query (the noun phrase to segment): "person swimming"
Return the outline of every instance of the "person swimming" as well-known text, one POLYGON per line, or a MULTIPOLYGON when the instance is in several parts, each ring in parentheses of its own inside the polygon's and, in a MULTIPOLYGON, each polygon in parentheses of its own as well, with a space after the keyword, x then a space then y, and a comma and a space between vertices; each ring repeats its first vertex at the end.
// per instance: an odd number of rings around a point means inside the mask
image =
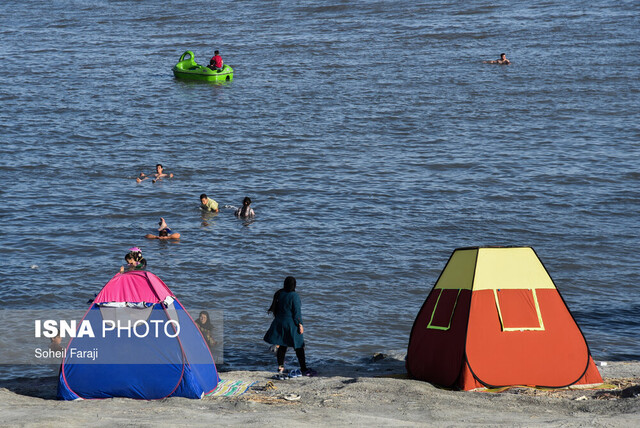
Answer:
POLYGON ((147 263, 145 259, 142 256, 141 250, 137 247, 133 247, 129 249, 129 252, 124 257, 127 266, 121 266, 119 273, 129 272, 135 270, 145 270, 147 263))
POLYGON ((180 234, 171 230, 168 226, 164 219, 165 218, 160 218, 158 231, 158 235, 149 234, 145 235, 146 238, 151 239, 180 239, 180 234))
POLYGON ((136 178, 137 183, 141 183, 142 181, 147 179, 151 177, 156 177, 152 179, 153 184, 154 183, 161 179, 166 177, 171 178, 173 178, 173 173, 166 173, 165 174, 164 169, 162 164, 157 164, 156 167, 156 173, 150 176, 145 175, 145 173, 141 172, 139 176, 139 177, 136 178))
POLYGON ((484 61, 484 63, 493 64, 507 65, 511 64, 510 60, 507 59, 505 53, 501 53, 500 56, 499 60, 484 61))

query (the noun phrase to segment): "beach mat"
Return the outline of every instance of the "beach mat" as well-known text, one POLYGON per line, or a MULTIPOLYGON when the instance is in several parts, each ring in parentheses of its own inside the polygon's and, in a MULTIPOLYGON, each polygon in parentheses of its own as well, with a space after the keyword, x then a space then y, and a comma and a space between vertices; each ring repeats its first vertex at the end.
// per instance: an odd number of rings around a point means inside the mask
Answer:
POLYGON ((257 381, 242 381, 220 380, 217 386, 211 393, 205 395, 211 397, 236 397, 241 395, 248 391, 257 381))

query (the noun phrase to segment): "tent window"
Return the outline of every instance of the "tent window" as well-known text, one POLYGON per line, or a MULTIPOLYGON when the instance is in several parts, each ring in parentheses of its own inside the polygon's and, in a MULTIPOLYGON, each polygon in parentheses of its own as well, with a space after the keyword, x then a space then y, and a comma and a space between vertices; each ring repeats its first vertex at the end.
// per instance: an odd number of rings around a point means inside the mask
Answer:
POLYGON ((494 294, 497 310, 501 325, 503 331, 545 330, 535 289, 502 289, 498 290, 494 290, 494 294))
POLYGON ((457 289, 441 289, 432 312, 430 321, 427 327, 429 329, 447 330, 450 329, 453 316, 461 290, 457 289))

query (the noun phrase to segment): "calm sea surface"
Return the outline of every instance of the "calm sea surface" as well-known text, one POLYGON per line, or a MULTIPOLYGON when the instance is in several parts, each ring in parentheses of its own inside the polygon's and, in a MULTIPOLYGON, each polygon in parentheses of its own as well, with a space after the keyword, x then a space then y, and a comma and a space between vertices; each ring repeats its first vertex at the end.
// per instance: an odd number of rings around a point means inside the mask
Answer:
MULTIPOLYGON (((261 339, 271 320, 265 309, 286 275, 296 276, 302 301, 308 359, 312 367, 340 364, 363 365, 377 351, 403 358, 413 320, 454 248, 465 246, 529 245, 539 254, 580 325, 597 360, 640 359, 640 251, 640 6, 637 1, 550 1, 533 4, 503 0, 461 2, 429 1, 36 1, 0 3, 0 221, 0 309, 83 308, 120 267, 129 246, 140 246, 151 270, 162 278, 187 308, 224 310, 225 362, 232 368, 275 368, 275 359, 261 339), (170 70, 185 50, 193 50, 198 61, 206 64, 216 48, 235 70, 233 83, 224 85, 178 82, 170 70), (183 237, 178 244, 145 239, 143 235, 154 231, 160 215, 183 237), (141 171, 152 173, 157 162, 176 175, 172 180, 136 184, 134 177, 141 171), (251 196, 257 217, 249 224, 233 217, 244 196, 251 196), (218 215, 204 216, 198 209, 200 193, 206 193, 224 207, 218 215), (503 52, 513 63, 510 67, 482 64, 503 52)), ((4 376, 37 375, 37 366, 14 369, 4 376)))

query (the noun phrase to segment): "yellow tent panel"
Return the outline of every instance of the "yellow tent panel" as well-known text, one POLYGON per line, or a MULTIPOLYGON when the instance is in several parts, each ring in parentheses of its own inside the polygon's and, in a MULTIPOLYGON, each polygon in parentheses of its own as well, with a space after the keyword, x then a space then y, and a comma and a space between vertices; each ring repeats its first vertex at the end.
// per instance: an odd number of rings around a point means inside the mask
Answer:
POLYGON ((472 290, 473 279, 476 263, 476 259, 478 252, 478 248, 473 249, 464 249, 455 251, 446 266, 435 286, 436 289, 465 289, 472 290))
POLYGON ((525 247, 521 248, 480 248, 479 250, 474 282, 472 290, 499 289, 552 289, 556 288, 549 275, 532 248, 525 247))

